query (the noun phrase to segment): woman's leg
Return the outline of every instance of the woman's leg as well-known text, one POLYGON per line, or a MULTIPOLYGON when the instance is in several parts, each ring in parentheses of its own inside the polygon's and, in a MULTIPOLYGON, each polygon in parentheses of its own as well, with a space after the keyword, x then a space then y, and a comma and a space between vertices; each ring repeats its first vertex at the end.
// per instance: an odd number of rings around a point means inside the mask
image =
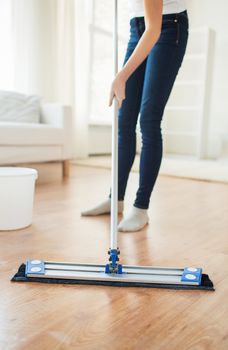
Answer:
POLYGON ((148 56, 147 60, 143 90, 140 114, 140 125, 142 136, 142 148, 140 158, 140 170, 139 187, 136 194, 136 198, 132 210, 126 219, 122 221, 120 227, 122 231, 134 231, 143 227, 147 222, 146 210, 149 206, 150 196, 157 178, 162 158, 162 144, 161 123, 164 109, 171 92, 174 82, 183 59, 186 47, 188 35, 188 26, 187 15, 167 15, 163 16, 163 22, 161 36, 148 56))
MULTIPOLYGON (((126 82, 126 96, 122 103, 121 107, 118 111, 118 186, 118 211, 119 213, 123 212, 123 202, 129 175, 136 153, 136 126, 141 103, 144 78, 146 63, 147 58, 133 73, 126 82)), ((130 38, 128 42, 126 53, 124 59, 123 65, 125 64, 133 52, 142 34, 142 25, 138 18, 132 18, 130 22, 130 38)), ((110 213, 111 205, 111 187, 108 198, 96 206, 87 210, 81 212, 82 215, 97 215, 110 213)))
POLYGON ((148 57, 146 69, 142 100, 140 124, 142 136, 142 147, 140 159, 140 173, 139 186, 134 204, 135 207, 146 209, 148 208, 151 194, 157 178, 161 163, 163 147, 162 142, 161 123, 165 107, 169 97, 184 56, 187 43, 188 33, 188 24, 187 15, 183 14, 175 16, 171 15, 166 15, 163 23, 161 36, 148 57))

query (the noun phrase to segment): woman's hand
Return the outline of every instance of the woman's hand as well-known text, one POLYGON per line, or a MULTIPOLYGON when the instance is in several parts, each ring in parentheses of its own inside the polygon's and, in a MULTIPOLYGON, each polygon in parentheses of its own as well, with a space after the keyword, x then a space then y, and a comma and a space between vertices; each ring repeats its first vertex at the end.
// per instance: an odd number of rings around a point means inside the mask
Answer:
POLYGON ((120 71, 116 76, 111 85, 110 97, 109 98, 109 106, 113 105, 112 104, 113 98, 116 97, 119 105, 119 108, 121 108, 122 104, 122 102, 125 98, 125 92, 126 80, 122 73, 120 71))

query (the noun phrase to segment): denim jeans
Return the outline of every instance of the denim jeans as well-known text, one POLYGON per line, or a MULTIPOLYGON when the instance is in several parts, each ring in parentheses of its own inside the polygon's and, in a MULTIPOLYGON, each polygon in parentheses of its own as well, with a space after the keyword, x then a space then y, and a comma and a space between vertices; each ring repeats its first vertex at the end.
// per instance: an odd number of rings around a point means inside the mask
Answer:
MULTIPOLYGON (((118 200, 124 199, 129 174, 135 158, 136 150, 136 126, 139 114, 140 112, 140 130, 142 137, 142 146, 140 154, 139 181, 139 185, 133 206, 148 210, 151 194, 158 175, 161 163, 163 151, 163 145, 161 125, 164 110, 183 59, 186 49, 188 38, 188 15, 186 10, 181 13, 162 15, 162 27, 160 37, 146 58, 127 80, 126 84, 125 97, 118 112, 118 200)), ((130 19, 130 37, 128 43, 123 65, 128 61, 145 29, 144 17, 135 17, 130 19)), ((111 187, 109 197, 111 198, 111 187)))

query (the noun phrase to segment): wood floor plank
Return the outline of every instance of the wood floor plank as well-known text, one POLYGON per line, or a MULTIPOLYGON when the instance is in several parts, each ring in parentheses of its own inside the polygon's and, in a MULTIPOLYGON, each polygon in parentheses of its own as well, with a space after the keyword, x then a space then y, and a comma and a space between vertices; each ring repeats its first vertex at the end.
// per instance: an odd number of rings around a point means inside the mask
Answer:
MULTIPOLYGON (((105 263, 109 246, 110 216, 106 215, 95 217, 80 217, 80 211, 97 203, 105 198, 109 192, 110 178, 110 170, 74 165, 71 170, 69 178, 48 183, 36 185, 33 224, 25 229, 13 231, 0 231, 0 261, 1 277, 0 300, 0 350, 35 350, 80 349, 84 350, 123 349, 137 350, 141 349, 164 350, 228 350, 228 237, 228 186, 223 184, 159 176, 152 195, 149 210, 150 221, 143 231, 131 233, 119 233, 119 242, 122 262, 128 264, 171 266, 202 266, 214 281, 216 292, 164 290, 160 289, 128 288, 75 285, 53 285, 33 283, 14 283, 10 281, 20 264, 29 258, 37 258, 47 260, 88 263, 105 263)), ((128 211, 133 202, 138 184, 138 173, 132 173, 129 178, 125 201, 125 211, 128 211)))

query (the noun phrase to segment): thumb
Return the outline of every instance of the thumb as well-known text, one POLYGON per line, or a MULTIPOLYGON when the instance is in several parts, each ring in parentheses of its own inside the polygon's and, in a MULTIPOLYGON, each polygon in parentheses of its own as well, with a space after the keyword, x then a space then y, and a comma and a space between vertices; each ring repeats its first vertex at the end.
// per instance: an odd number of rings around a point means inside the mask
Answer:
POLYGON ((109 106, 113 105, 112 104, 113 99, 115 95, 113 90, 111 90, 109 100, 109 106))

